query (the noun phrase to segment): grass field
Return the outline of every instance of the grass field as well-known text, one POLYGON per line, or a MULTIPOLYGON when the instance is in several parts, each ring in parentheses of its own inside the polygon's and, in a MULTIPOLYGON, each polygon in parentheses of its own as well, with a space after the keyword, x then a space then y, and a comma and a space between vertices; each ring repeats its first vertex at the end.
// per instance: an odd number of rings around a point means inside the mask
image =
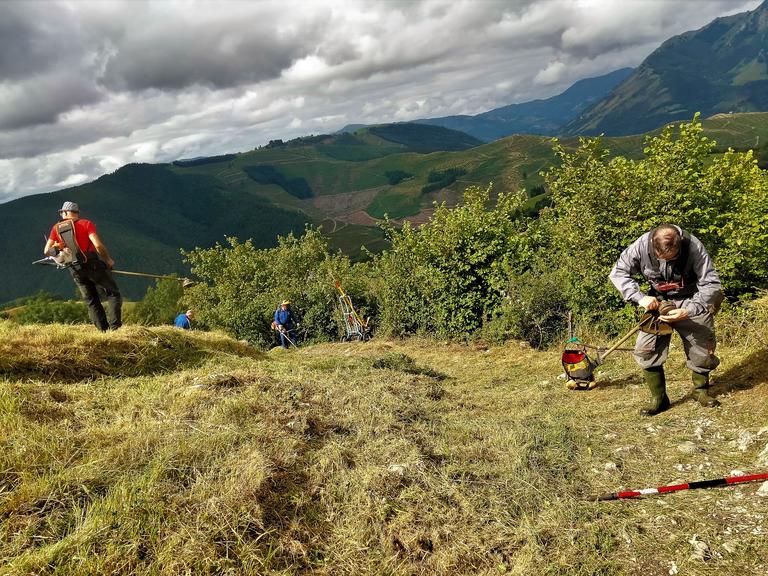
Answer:
POLYGON ((617 354, 605 364, 596 390, 568 392, 559 378, 559 350, 537 352, 515 342, 496 347, 417 340, 318 345, 291 351, 262 352, 219 334, 130 327, 105 335, 90 327, 22 327, 0 320, 0 574, 341 574, 728 575, 765 574, 768 569, 766 498, 758 496, 759 483, 631 500, 596 503, 594 494, 762 471, 768 467, 768 354, 764 327, 731 325, 720 353, 724 361, 715 381, 723 407, 705 410, 686 397, 690 387, 679 346, 668 364, 673 409, 650 420, 636 415, 647 396, 631 358, 617 354))

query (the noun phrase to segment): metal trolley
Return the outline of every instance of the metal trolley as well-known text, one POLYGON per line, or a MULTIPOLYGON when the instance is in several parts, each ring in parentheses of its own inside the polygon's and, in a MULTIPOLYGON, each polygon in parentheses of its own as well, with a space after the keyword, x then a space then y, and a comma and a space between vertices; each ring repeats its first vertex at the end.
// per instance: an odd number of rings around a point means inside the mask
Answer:
POLYGON ((340 308, 345 329, 345 334, 342 338, 343 341, 353 341, 355 340, 364 342, 370 340, 371 336, 368 321, 363 319, 354 308, 351 299, 345 292, 341 286, 340 281, 337 280, 333 283, 340 293, 339 300, 340 308))

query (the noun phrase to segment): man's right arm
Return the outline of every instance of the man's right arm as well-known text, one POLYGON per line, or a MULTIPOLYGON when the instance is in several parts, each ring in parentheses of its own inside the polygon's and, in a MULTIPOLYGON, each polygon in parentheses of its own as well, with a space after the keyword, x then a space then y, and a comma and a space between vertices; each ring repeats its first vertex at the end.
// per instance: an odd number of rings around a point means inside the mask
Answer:
POLYGON ((653 305, 650 301, 656 302, 655 298, 646 295, 642 292, 638 283, 632 276, 641 272, 641 254, 640 249, 641 239, 638 239, 623 251, 619 258, 612 269, 609 278, 613 284, 621 294, 623 299, 628 302, 632 302, 647 309, 653 305))

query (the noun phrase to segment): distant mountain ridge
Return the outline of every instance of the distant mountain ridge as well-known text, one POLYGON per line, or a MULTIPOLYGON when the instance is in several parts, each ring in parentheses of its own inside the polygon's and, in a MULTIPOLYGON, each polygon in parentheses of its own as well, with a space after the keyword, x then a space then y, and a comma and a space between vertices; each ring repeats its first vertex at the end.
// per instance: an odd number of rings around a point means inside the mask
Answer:
MULTIPOLYGON (((508 105, 475 115, 458 115, 414 120, 398 124, 417 124, 438 126, 464 133, 483 142, 488 142, 515 134, 556 135, 561 127, 591 105, 607 95, 633 72, 633 68, 623 68, 601 76, 579 80, 563 92, 553 97, 508 105)), ((347 124, 339 132, 353 132, 367 126, 363 124, 347 124)))
POLYGON ((718 113, 768 111, 768 0, 752 11, 716 19, 701 29, 684 33, 668 40, 646 58, 642 64, 607 97, 586 110, 562 128, 563 135, 624 135, 642 133, 673 121, 691 118, 695 112, 701 112, 704 118, 718 113))
POLYGON ((552 97, 497 108, 474 116, 462 115, 414 120, 414 123, 437 125, 464 132, 486 142, 514 134, 556 135, 562 126, 591 105, 602 99, 633 72, 633 68, 623 68, 601 76, 579 80, 562 93, 552 97))

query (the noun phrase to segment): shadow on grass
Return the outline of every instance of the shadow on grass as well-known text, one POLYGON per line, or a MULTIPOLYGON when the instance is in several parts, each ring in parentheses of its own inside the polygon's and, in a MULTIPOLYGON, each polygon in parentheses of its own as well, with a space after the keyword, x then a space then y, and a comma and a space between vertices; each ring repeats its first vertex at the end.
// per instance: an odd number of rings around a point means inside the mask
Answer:
POLYGON ((595 388, 607 389, 608 388, 623 388, 634 385, 643 385, 643 380, 640 373, 634 373, 632 374, 626 375, 616 379, 598 381, 595 388))
POLYGON ((713 395, 718 396, 734 391, 745 390, 751 389, 760 384, 768 382, 768 349, 762 349, 754 352, 745 358, 738 364, 721 373, 714 372, 711 390, 713 395))
POLYGON ((242 342, 203 333, 190 335, 182 331, 129 327, 117 332, 103 335, 89 329, 72 329, 69 338, 63 336, 61 331, 32 343, 21 338, 4 346, 0 355, 0 377, 18 381, 29 380, 42 380, 50 382, 71 383, 93 380, 104 377, 133 377, 165 373, 199 366, 212 357, 224 354, 242 357, 261 358, 261 352, 242 342))

